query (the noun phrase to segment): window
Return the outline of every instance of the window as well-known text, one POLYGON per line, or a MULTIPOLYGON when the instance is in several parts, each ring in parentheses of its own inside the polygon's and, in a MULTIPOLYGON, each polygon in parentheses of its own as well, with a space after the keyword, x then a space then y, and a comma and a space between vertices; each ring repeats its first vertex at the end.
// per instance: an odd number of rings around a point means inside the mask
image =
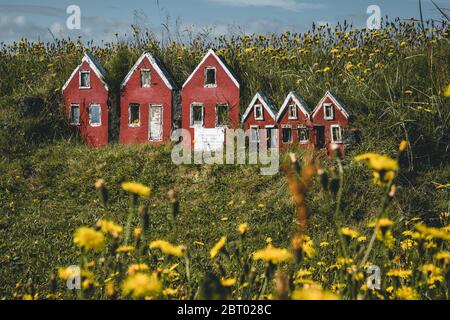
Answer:
POLYGON ((229 117, 229 106, 225 104, 220 104, 216 106, 217 121, 216 119, 217 126, 226 126, 228 125, 229 117))
POLYGON ((332 104, 325 104, 324 107, 324 119, 327 120, 333 120, 334 118, 334 109, 332 104))
POLYGON ((146 88, 146 87, 150 87, 150 81, 151 77, 150 70, 143 70, 145 69, 141 70, 141 87, 146 88))
POLYGON ((249 129, 251 129, 251 133, 250 140, 251 142, 255 142, 259 143, 260 142, 259 127, 257 126, 253 126, 249 129))
POLYGON ((216 85, 216 69, 213 67, 209 67, 205 69, 205 86, 208 87, 215 87, 216 85))
POLYGON ((94 127, 102 125, 101 124, 101 109, 100 105, 91 105, 89 109, 89 121, 90 125, 94 127))
POLYGON ((285 143, 291 143, 292 139, 292 129, 289 127, 283 127, 282 130, 282 142, 285 143))
POLYGON ((342 131, 339 125, 333 125, 335 126, 331 126, 331 142, 334 143, 341 143, 342 141, 342 131))
POLYGON ((294 104, 290 105, 289 106, 289 119, 297 119, 297 106, 294 104))
POLYGON ((80 123, 80 106, 78 105, 71 105, 70 110, 70 124, 75 125, 79 125, 80 123))
POLYGON ((298 129, 298 137, 299 143, 308 143, 309 141, 309 132, 307 128, 305 127, 301 127, 299 128, 298 129))
POLYGON ((139 127, 140 125, 140 105, 138 104, 131 104, 129 107, 129 126, 132 127, 139 127))
POLYGON ((191 127, 196 126, 203 126, 204 112, 204 110, 203 105, 199 104, 194 104, 192 105, 191 106, 191 127))
POLYGON ((90 88, 90 72, 88 71, 81 71, 80 74, 80 88, 90 88))
POLYGON ((278 134, 277 131, 274 126, 266 126, 267 143, 267 147, 270 148, 274 148, 276 147, 277 135, 278 134))
POLYGON ((263 106, 260 104, 256 104, 254 107, 254 114, 255 120, 264 120, 263 111, 263 106))

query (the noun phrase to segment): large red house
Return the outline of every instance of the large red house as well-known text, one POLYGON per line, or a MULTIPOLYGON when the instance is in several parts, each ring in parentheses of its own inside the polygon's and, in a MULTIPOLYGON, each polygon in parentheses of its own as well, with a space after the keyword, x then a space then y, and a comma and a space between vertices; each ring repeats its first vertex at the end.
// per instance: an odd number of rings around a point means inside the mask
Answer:
POLYGON ((344 137, 344 131, 348 128, 351 117, 352 116, 350 111, 345 104, 331 92, 327 91, 325 95, 317 105, 312 114, 312 119, 314 126, 313 142, 317 149, 326 149, 329 155, 331 152, 331 147, 333 144, 337 145, 342 155, 345 154, 344 137))
POLYGON ((294 92, 290 92, 286 98, 281 108, 278 113, 276 120, 279 126, 279 140, 282 148, 287 148, 291 146, 299 146, 303 148, 311 148, 313 145, 310 138, 312 129, 311 116, 310 108, 304 100, 294 92))
MULTIPOLYGON (((191 137, 191 143, 194 147, 195 130, 201 131, 205 128, 215 128, 219 129, 226 128, 238 128, 239 122, 240 84, 222 60, 217 56, 213 50, 209 50, 193 72, 188 78, 184 84, 182 90, 182 128, 190 131, 191 137)), ((199 146, 203 145, 203 141, 195 141, 199 146)), ((217 137, 223 139, 225 137, 217 137)))
POLYGON ((92 147, 99 147, 107 145, 108 141, 108 113, 109 109, 108 102, 109 90, 107 85, 104 80, 106 73, 103 68, 90 53, 85 53, 80 65, 76 68, 62 88, 63 100, 65 111, 69 118, 71 124, 78 127, 81 135, 88 145, 92 147))
POLYGON ((129 72, 125 78, 121 85, 120 106, 121 110, 120 123, 120 143, 125 144, 143 143, 148 142, 155 144, 159 144, 164 143, 170 140, 172 129, 174 111, 175 107, 174 102, 174 94, 176 89, 176 85, 172 77, 160 62, 149 53, 143 53, 129 72))
POLYGON ((272 130, 277 129, 276 110, 271 100, 262 92, 258 92, 253 98, 242 117, 242 122, 243 126, 246 131, 250 130, 250 142, 259 143, 264 139, 267 141, 267 146, 271 146, 273 147, 278 146, 278 141, 276 141, 277 135, 275 135, 275 141, 272 140, 272 130), (265 137, 262 137, 261 130, 265 128, 265 137))

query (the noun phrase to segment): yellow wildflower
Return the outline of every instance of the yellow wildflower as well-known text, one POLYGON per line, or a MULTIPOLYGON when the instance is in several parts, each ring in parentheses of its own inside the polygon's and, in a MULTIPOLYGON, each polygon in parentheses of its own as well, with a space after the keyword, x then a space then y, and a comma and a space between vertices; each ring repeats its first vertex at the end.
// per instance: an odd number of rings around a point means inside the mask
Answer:
POLYGON ((307 288, 301 289, 294 291, 291 298, 294 300, 339 300, 339 296, 330 292, 321 289, 321 288, 317 287, 313 287, 311 288, 307 288))
POLYGON ((286 249, 282 249, 276 248, 269 244, 265 249, 259 250, 253 253, 253 259, 256 260, 261 260, 275 264, 286 262, 292 259, 292 254, 286 249))
POLYGON ((148 187, 142 184, 133 182, 123 182, 122 185, 123 190, 138 195, 142 197, 149 197, 151 193, 151 189, 148 187))
POLYGON ((58 273, 59 277, 63 280, 73 279, 74 278, 80 276, 80 269, 76 267, 70 267, 66 268, 59 268, 58 273))
POLYGON ((444 96, 446 97, 450 97, 450 84, 449 84, 444 91, 444 96))
POLYGON ((180 257, 184 255, 185 247, 183 246, 175 246, 166 241, 162 240, 151 241, 149 248, 150 246, 150 249, 157 249, 161 250, 164 254, 180 257))
POLYGON ((374 183, 380 186, 385 186, 391 182, 395 177, 399 169, 399 166, 397 161, 386 156, 374 153, 367 153, 355 157, 355 161, 366 161, 368 167, 373 170, 373 175, 374 183))
POLYGON ((411 270, 394 269, 390 270, 389 270, 387 274, 388 277, 395 277, 399 278, 406 279, 412 276, 412 270, 411 270))
POLYGON ((394 295, 397 299, 404 300, 418 300, 419 297, 417 292, 413 288, 409 287, 402 287, 396 290, 394 295))
POLYGON ((445 230, 437 228, 429 227, 428 227, 423 224, 419 224, 414 227, 423 235, 428 236, 429 236, 433 238, 441 239, 443 240, 450 241, 450 233, 445 230))
POLYGON ((106 234, 109 234, 115 238, 119 237, 123 230, 123 227, 114 223, 114 222, 106 220, 102 220, 102 219, 97 222, 97 227, 99 227, 102 232, 106 234))
POLYGON ((231 287, 235 285, 236 284, 236 280, 235 278, 225 279, 222 278, 221 281, 220 280, 222 286, 227 287, 231 287))
POLYGON ((210 257, 213 258, 221 251, 222 251, 226 243, 227 239, 225 236, 223 237, 221 237, 221 238, 213 247, 210 251, 210 257))
POLYGON ((400 152, 404 152, 408 149, 409 145, 408 141, 404 140, 402 141, 401 142, 399 148, 400 152))
POLYGON ((238 230, 239 234, 243 235, 247 233, 249 229, 249 227, 247 223, 243 223, 245 224, 241 224, 238 226, 238 230))
POLYGON ((129 253, 135 250, 135 247, 133 246, 120 246, 116 249, 116 253, 129 253))
POLYGON ((359 233, 357 231, 347 227, 343 227, 345 228, 341 228, 340 233, 346 237, 353 239, 358 237, 359 233))
POLYGON ((103 233, 97 231, 91 228, 85 227, 80 227, 75 231, 74 238, 74 243, 84 250, 93 250, 98 251, 103 248, 105 243, 105 239, 103 233))
POLYGON ((162 291, 162 284, 158 278, 157 273, 153 273, 151 276, 143 273, 136 273, 127 277, 122 285, 122 290, 124 295, 127 296, 131 295, 135 299, 158 296, 162 291))
POLYGON ((127 271, 129 275, 136 274, 134 273, 140 272, 144 272, 149 270, 149 268, 147 264, 143 263, 141 264, 133 264, 128 267, 128 271, 127 271))
POLYGON ((318 245, 322 248, 324 248, 329 246, 331 244, 328 242, 322 242, 318 245))

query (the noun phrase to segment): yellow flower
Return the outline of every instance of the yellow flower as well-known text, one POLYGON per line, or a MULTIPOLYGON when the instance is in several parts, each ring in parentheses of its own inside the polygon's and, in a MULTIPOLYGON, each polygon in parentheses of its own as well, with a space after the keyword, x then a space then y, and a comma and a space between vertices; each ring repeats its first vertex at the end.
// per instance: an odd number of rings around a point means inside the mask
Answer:
POLYGON ((75 267, 70 267, 66 268, 59 268, 58 273, 59 277, 63 280, 73 279, 74 278, 80 276, 80 269, 75 267))
POLYGON ((330 244, 331 243, 324 241, 326 242, 322 242, 318 245, 322 248, 324 248, 329 246, 330 244))
POLYGON ((106 234, 109 234, 115 238, 119 237, 123 230, 122 226, 118 225, 111 221, 100 219, 97 223, 97 227, 99 227, 102 232, 106 234))
POLYGON ((410 239, 407 239, 401 242, 401 248, 405 251, 407 251, 411 249, 417 245, 417 242, 414 241, 410 239))
POLYGON ((221 281, 220 280, 222 286, 226 287, 230 287, 235 285, 236 284, 236 280, 235 278, 225 279, 222 278, 221 281))
POLYGON ((319 287, 310 287, 312 288, 307 288, 301 289, 294 291, 291 298, 294 300, 339 300, 339 296, 336 295, 330 292, 323 290, 319 287))
POLYGON ((389 270, 387 274, 388 277, 396 277, 404 279, 406 279, 412 276, 412 270, 411 270, 394 269, 390 270, 389 270))
POLYGON ((243 235, 247 233, 249 229, 249 227, 247 223, 243 223, 245 224, 241 224, 238 226, 238 230, 239 234, 243 235))
POLYGON ((382 187, 388 185, 395 177, 399 169, 399 166, 397 161, 386 156, 374 153, 367 153, 355 157, 355 161, 366 161, 367 166, 373 170, 373 175, 374 183, 382 187))
POLYGON ((142 197, 149 197, 151 193, 151 189, 148 187, 142 184, 133 182, 123 182, 122 185, 123 190, 138 195, 142 197))
POLYGON ((135 247, 133 246, 119 246, 116 250, 117 253, 127 253, 131 252, 135 250, 135 247))
POLYGON ((367 237, 365 236, 360 236, 357 238, 357 242, 365 242, 367 239, 367 237))
POLYGON ((164 294, 162 295, 169 296, 173 296, 177 294, 178 293, 178 289, 166 288, 168 289, 164 289, 162 293, 164 294))
POLYGON ((183 256, 185 251, 185 247, 183 246, 175 246, 166 241, 162 240, 157 240, 150 243, 150 249, 159 249, 165 254, 174 256, 179 257, 183 256))
POLYGON ((286 262, 292 259, 293 257, 291 253, 286 249, 282 249, 276 248, 269 244, 265 249, 259 250, 253 253, 253 259, 256 260, 261 260, 275 264, 286 262))
POLYGON ((443 240, 450 241, 450 233, 445 230, 437 228, 429 227, 428 227, 423 224, 419 224, 414 227, 423 235, 428 236, 432 238, 442 239, 443 240))
POLYGON ((450 97, 450 84, 449 84, 444 91, 444 96, 446 97, 450 97))
POLYGON ((128 271, 127 271, 129 275, 136 274, 134 273, 140 272, 144 272, 149 270, 149 268, 147 264, 143 263, 141 264, 133 264, 128 267, 128 271))
POLYGON ((440 261, 444 261, 445 264, 449 264, 450 260, 450 252, 446 251, 440 251, 442 252, 438 252, 435 256, 436 260, 440 261))
POLYGON ((358 237, 359 233, 356 231, 350 228, 346 227, 342 228, 341 227, 340 233, 346 237, 353 239, 358 237))
POLYGON ((97 231, 91 228, 85 227, 80 227, 75 231, 74 238, 74 243, 84 250, 91 250, 98 251, 103 248, 105 243, 105 239, 103 233, 97 231))
POLYGON ((227 240, 226 236, 222 237, 221 238, 213 247, 210 251, 210 257, 212 258, 216 257, 219 252, 221 252, 225 245, 227 240))
POLYGON ((404 140, 402 141, 401 142, 399 148, 400 152, 404 152, 408 149, 409 145, 408 141, 404 140))
POLYGON ((158 296, 162 291, 162 284, 158 278, 157 273, 153 273, 151 276, 143 273, 135 273, 137 274, 130 275, 126 278, 122 285, 122 291, 125 296, 131 296, 135 299, 158 296))
POLYGON ((397 289, 394 295, 397 299, 404 300, 418 300, 419 297, 417 292, 413 288, 409 287, 402 287, 398 289, 397 289))

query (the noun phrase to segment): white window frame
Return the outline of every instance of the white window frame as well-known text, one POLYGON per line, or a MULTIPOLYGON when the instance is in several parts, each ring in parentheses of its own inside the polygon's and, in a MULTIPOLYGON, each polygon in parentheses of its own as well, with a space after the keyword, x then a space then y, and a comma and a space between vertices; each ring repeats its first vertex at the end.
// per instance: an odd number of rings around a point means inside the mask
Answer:
MULTIPOLYGON (((271 141, 271 145, 269 147, 269 145, 266 147, 271 148, 275 148, 277 147, 278 139, 278 132, 275 136, 275 141, 271 141), (274 147, 271 146, 273 145, 274 147)), ((267 135, 267 133, 271 131, 272 130, 276 130, 276 126, 274 125, 266 125, 265 127, 266 131, 266 138, 268 138, 267 135)))
POLYGON ((205 110, 204 105, 203 103, 199 103, 195 102, 190 104, 190 127, 193 128, 200 127, 204 127, 204 122, 205 110), (193 121, 193 107, 201 107, 202 113, 202 123, 200 124, 194 124, 193 121))
POLYGON ((141 125, 141 105, 137 103, 131 103, 128 108, 128 126, 131 127, 140 127, 141 125), (136 124, 131 123, 131 107, 133 106, 138 106, 139 110, 139 122, 140 123, 136 124))
POLYGON ((281 142, 284 144, 292 144, 293 142, 293 137, 292 126, 290 125, 283 125, 281 129, 281 142), (288 142, 284 142, 283 135, 283 129, 290 129, 291 132, 290 139, 288 142))
POLYGON ((216 128, 228 127, 229 123, 229 117, 230 107, 228 103, 218 103, 216 106, 215 110, 216 114, 216 128), (228 123, 226 124, 220 124, 220 126, 218 122, 219 120, 219 112, 218 114, 219 107, 226 107, 228 112, 228 118, 226 122, 228 123))
POLYGON ((71 103, 69 112, 70 118, 70 124, 75 126, 79 126, 81 124, 80 120, 81 116, 81 109, 80 104, 72 104, 71 103), (73 107, 77 107, 79 111, 78 117, 78 121, 77 122, 73 122, 72 114, 72 108, 75 108, 73 107))
POLYGON ((102 124, 102 118, 101 120, 102 115, 101 104, 95 103, 94 103, 89 106, 89 125, 92 127, 100 127, 102 124), (99 123, 92 123, 91 112, 91 108, 93 108, 94 107, 98 107, 99 109, 99 123))
POLYGON ((140 72, 140 76, 141 88, 150 88, 151 86, 151 70, 149 69, 141 69, 140 72), (143 72, 147 72, 149 73, 148 84, 144 85, 142 81, 142 74, 143 72))
POLYGON ((342 129, 340 125, 331 125, 330 128, 330 133, 331 143, 338 144, 342 143, 342 129), (339 131, 339 138, 341 139, 335 140, 334 141, 333 133, 333 129, 335 129, 336 127, 339 131))
POLYGON ((334 105, 331 103, 327 103, 323 105, 323 109, 324 117, 325 120, 334 120, 334 105), (327 117, 327 112, 326 114, 327 107, 331 107, 331 116, 329 117, 327 117))
POLYGON ((298 108, 296 104, 290 104, 288 107, 288 119, 290 120, 294 120, 298 119, 298 108), (291 116, 291 111, 292 109, 290 108, 294 107, 295 113, 294 111, 295 115, 293 116, 291 116))
POLYGON ((262 121, 264 120, 264 108, 262 104, 255 104, 254 107, 254 116, 255 120, 262 121), (262 115, 259 117, 257 117, 257 111, 256 113, 257 108, 260 108, 261 110, 260 114, 262 115))
POLYGON ((310 141, 310 134, 307 127, 303 126, 299 126, 297 129, 298 141, 299 144, 308 144, 310 141), (300 130, 306 130, 308 138, 307 140, 300 140, 300 130))
POLYGON ((260 138, 261 140, 260 134, 260 130, 259 126, 255 125, 251 125, 250 128, 251 132, 250 130, 250 142, 255 143, 260 143, 260 138), (256 129, 257 135, 257 139, 255 142, 253 139, 253 130, 255 130, 256 129))
POLYGON ((209 66, 205 68, 204 75, 204 87, 207 88, 213 88, 217 87, 217 68, 212 66, 209 66), (214 84, 207 84, 207 78, 208 70, 214 70, 214 84))
POLYGON ((79 74, 79 88, 82 89, 91 89, 91 73, 88 69, 88 71, 84 70, 86 71, 80 71, 79 74), (82 74, 88 74, 89 76, 89 86, 82 86, 82 74))

